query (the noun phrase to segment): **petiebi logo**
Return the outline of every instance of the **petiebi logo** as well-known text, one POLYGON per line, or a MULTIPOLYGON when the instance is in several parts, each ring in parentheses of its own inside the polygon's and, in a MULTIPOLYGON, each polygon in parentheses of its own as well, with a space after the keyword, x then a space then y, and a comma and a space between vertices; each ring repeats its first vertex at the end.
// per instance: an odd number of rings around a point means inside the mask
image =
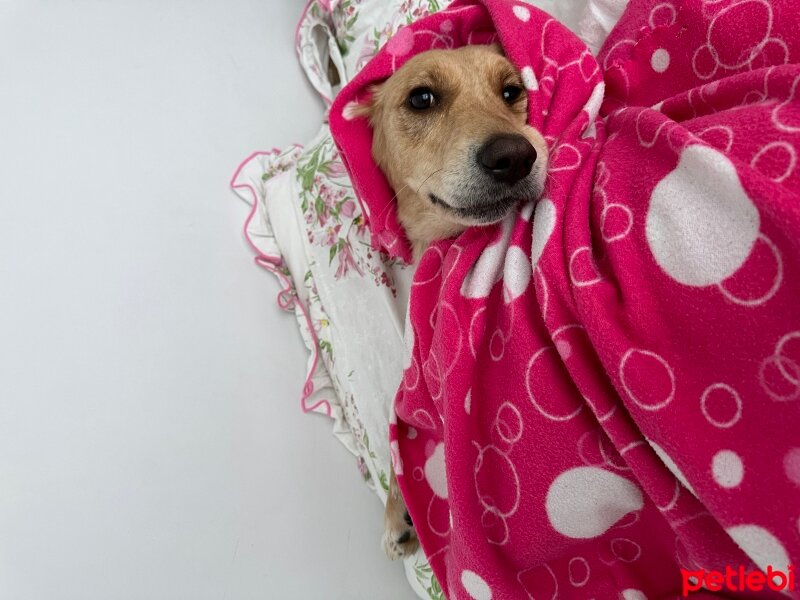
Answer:
POLYGON ((773 590, 779 592, 783 591, 792 592, 796 590, 794 567, 789 565, 785 571, 774 569, 770 564, 765 572, 757 570, 746 571, 744 566, 740 565, 737 570, 727 565, 724 572, 711 570, 693 570, 681 569, 682 581, 682 594, 685 598, 691 593, 703 589, 710 591, 728 591, 732 592, 773 590))

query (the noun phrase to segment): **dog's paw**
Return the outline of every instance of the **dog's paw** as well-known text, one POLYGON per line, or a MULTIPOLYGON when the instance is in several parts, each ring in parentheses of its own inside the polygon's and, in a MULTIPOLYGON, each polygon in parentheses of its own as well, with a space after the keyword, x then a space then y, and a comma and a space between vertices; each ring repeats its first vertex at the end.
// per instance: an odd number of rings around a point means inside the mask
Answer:
POLYGON ((403 516, 399 519, 387 514, 386 527, 382 540, 383 549, 387 556, 392 560, 402 559, 415 553, 419 546, 419 542, 408 512, 404 511, 403 516))

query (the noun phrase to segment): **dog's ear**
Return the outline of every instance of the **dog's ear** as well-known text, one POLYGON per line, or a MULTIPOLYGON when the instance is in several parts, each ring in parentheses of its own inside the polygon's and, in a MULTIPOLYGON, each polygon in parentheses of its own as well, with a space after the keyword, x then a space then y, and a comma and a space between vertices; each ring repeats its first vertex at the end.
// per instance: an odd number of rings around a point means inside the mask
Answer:
POLYGON ((364 118, 371 119, 375 114, 379 104, 380 98, 380 90, 383 84, 376 84, 368 87, 368 97, 348 107, 349 114, 351 118, 364 118))

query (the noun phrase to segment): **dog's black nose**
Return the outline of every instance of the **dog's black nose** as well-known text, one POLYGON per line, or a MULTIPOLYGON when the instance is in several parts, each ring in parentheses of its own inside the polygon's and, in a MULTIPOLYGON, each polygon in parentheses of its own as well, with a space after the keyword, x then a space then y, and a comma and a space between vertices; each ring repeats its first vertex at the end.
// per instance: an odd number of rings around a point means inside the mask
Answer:
POLYGON ((537 157, 536 151, 527 139, 521 135, 499 135, 489 139, 479 151, 477 157, 481 168, 499 182, 513 184, 521 180, 529 174, 537 157))

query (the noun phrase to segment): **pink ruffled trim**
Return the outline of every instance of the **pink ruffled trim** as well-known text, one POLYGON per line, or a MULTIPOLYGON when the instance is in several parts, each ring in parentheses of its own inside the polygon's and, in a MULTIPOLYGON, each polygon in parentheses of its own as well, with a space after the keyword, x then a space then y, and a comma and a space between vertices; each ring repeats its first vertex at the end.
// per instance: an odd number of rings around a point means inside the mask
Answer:
POLYGON ((300 35, 300 29, 305 19, 309 9, 311 5, 315 0, 308 0, 306 3, 296 26, 294 38, 296 47, 299 47, 300 35))
MULTIPOLYGON (((294 291, 292 282, 280 269, 282 258, 279 254, 272 255, 264 254, 251 239, 248 232, 248 228, 255 214, 258 204, 258 195, 250 183, 237 183, 238 178, 245 165, 258 156, 271 155, 281 152, 277 148, 270 151, 255 151, 239 164, 232 177, 229 184, 232 189, 248 189, 252 197, 252 203, 251 208, 243 226, 243 234, 251 248, 256 255, 254 259, 256 264, 275 275, 283 287, 278 294, 276 300, 279 307, 285 310, 299 309, 305 319, 308 330, 313 342, 312 353, 312 364, 307 373, 301 396, 301 410, 305 413, 310 412, 322 407, 329 418, 332 418, 332 409, 329 400, 321 400, 309 407, 306 402, 314 390, 312 377, 318 365, 320 354, 318 339, 315 333, 308 308, 301 302, 294 291)), ((294 147, 303 147, 295 143, 294 147)))
MULTIPOLYGON (((316 2, 330 15, 338 2, 338 0, 331 2, 328 0, 308 0, 303 10, 296 26, 294 40, 295 38, 295 51, 307 77, 312 83, 319 94, 328 108, 333 100, 319 90, 313 79, 314 79, 303 61, 301 47, 300 30, 305 20, 311 5, 316 2)), ((326 110, 325 120, 327 123, 327 108, 326 110)))

